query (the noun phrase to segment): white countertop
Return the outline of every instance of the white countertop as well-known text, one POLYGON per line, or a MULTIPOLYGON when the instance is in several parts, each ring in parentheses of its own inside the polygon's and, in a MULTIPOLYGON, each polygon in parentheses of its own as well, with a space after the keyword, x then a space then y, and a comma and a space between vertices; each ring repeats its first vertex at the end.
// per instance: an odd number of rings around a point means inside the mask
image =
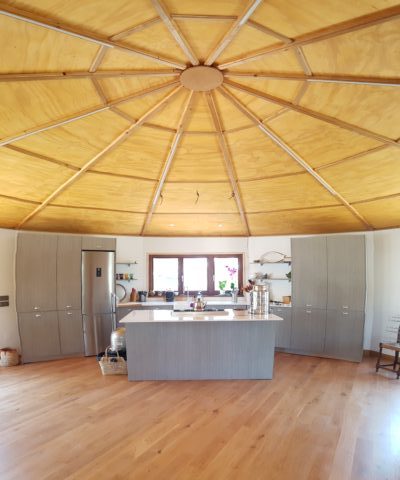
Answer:
POLYGON ((153 323, 186 322, 204 322, 249 321, 279 321, 283 320, 282 318, 273 314, 259 315, 252 314, 244 310, 230 310, 226 310, 226 314, 222 314, 222 312, 208 312, 174 312, 170 310, 134 310, 127 314, 120 322, 125 324, 136 323, 153 323))
MULTIPOLYGON (((153 307, 162 306, 169 306, 173 307, 174 303, 182 304, 188 302, 182 301, 169 302, 163 301, 147 301, 145 302, 123 302, 116 305, 119 307, 126 308, 136 306, 148 306, 146 307, 155 306, 153 307)), ((239 299, 236 303, 229 299, 224 298, 226 299, 207 301, 207 306, 224 305, 247 305, 247 302, 243 299, 239 299)), ((190 298, 189 303, 195 301, 190 298)))

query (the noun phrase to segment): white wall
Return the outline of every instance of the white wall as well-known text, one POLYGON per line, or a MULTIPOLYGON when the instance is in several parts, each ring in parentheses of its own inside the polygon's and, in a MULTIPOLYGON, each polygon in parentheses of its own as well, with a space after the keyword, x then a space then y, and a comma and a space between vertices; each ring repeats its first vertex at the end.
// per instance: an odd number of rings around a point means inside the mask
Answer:
POLYGON ((10 230, 0 229, 0 295, 9 295, 10 299, 10 303, 9 307, 0 307, 0 347, 7 347, 20 349, 20 345, 15 300, 15 257, 17 232, 10 230))

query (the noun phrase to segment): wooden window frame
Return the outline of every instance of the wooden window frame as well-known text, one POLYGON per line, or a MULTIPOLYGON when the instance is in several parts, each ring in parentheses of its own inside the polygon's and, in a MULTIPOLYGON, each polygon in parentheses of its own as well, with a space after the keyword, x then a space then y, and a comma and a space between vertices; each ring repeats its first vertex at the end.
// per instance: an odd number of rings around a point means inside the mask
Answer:
MULTIPOLYGON (((156 258, 178 258, 178 289, 180 294, 186 293, 183 283, 183 258, 207 258, 207 281, 208 289, 202 292, 204 295, 211 296, 219 295, 219 290, 214 290, 210 288, 214 286, 214 258, 238 258, 238 289, 241 294, 243 287, 243 254, 238 254, 234 253, 232 254, 156 254, 149 254, 149 278, 148 283, 150 292, 154 291, 153 274, 153 260, 156 258)), ((199 291, 189 291, 190 296, 195 294, 199 291)))

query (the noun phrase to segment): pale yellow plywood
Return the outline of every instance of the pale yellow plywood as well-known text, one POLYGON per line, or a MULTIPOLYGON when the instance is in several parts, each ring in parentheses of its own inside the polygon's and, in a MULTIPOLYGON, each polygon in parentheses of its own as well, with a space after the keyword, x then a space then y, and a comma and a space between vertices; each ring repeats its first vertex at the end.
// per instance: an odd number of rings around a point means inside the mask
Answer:
POLYGON ((0 224, 2 228, 15 228, 19 223, 24 218, 35 209, 37 205, 34 203, 25 202, 3 197, 0 194, 0 224))
POLYGON ((67 2, 63 0, 42 0, 38 1, 24 0, 6 0, 2 3, 8 4, 27 11, 39 14, 52 19, 58 20, 62 23, 83 28, 90 31, 101 33, 107 36, 110 36, 128 28, 141 23, 155 16, 155 12, 148 0, 136 0, 133 2, 130 0, 68 0, 67 2))
MULTIPOLYGON (((229 67, 231 71, 242 72, 254 72, 252 73, 263 72, 288 73, 295 73, 302 74, 303 71, 293 50, 288 49, 276 52, 266 56, 237 65, 229 67)), ((230 58, 229 61, 242 58, 243 56, 238 55, 230 58)))
POLYGON ((182 87, 180 91, 168 102, 169 103, 153 116, 151 118, 150 122, 153 124, 164 127, 177 129, 180 116, 181 116, 184 106, 189 95, 189 91, 183 87, 182 87))
POLYGON ((308 88, 301 102, 301 105, 359 126, 377 133, 396 139, 400 137, 400 109, 398 108, 400 97, 400 92, 398 87, 382 87, 363 85, 346 85, 314 83, 308 87, 308 88))
POLYGON ((339 204, 338 200, 325 189, 315 180, 308 174, 299 175, 246 182, 240 182, 240 187, 242 195, 245 211, 250 213, 259 212, 265 212, 284 209, 325 206, 339 204))
POLYGON ((150 51, 163 57, 171 58, 179 62, 187 63, 188 59, 187 58, 163 22, 159 22, 146 28, 146 29, 135 32, 131 35, 123 39, 124 44, 126 44, 138 49, 150 51), (151 40, 149 43, 149 37, 151 40))
MULTIPOLYGON (((115 174, 127 175, 152 179, 157 180, 169 149, 173 138, 173 133, 158 130, 144 126, 136 130, 128 139, 98 162, 93 169, 96 171, 109 172, 115 174)), ((112 177, 108 181, 113 182, 112 177)))
POLYGON ((246 116, 242 113, 228 100, 217 91, 216 91, 214 96, 216 105, 222 125, 224 130, 246 127, 253 125, 253 122, 246 116))
MULTIPOLYGON (((145 76, 145 77, 137 76, 139 77, 123 77, 99 79, 98 81, 108 101, 111 101, 123 98, 136 93, 141 92, 152 87, 168 83, 173 81, 174 77, 145 76)), ((167 95, 167 90, 162 90, 161 95, 167 95)))
POLYGON ((189 118, 184 131, 215 131, 215 127, 205 95, 203 92, 196 92, 193 96, 192 102, 190 110, 189 118))
POLYGON ((199 20, 177 19, 176 22, 178 25, 180 30, 198 57, 201 63, 203 63, 213 49, 221 39, 226 31, 228 31, 234 21, 215 21, 211 22, 206 20, 199 20))
POLYGON ((45 155, 50 157, 73 165, 77 167, 81 167, 98 153, 108 144, 118 136, 129 124, 127 121, 110 111, 104 111, 93 116, 87 117, 57 128, 40 133, 23 139, 13 144, 18 147, 26 149, 34 153, 45 155))
POLYGON ((1 194, 27 200, 42 201, 65 181, 72 176, 75 172, 68 168, 13 151, 6 148, 0 148, 0 176, 1 194))
POLYGON ((246 236, 246 229, 242 222, 239 214, 201 214, 193 213, 179 216, 164 214, 153 214, 150 225, 146 230, 146 236, 239 236, 246 236))
POLYGON ((160 68, 168 68, 168 66, 161 65, 160 63, 149 58, 134 54, 124 52, 114 49, 108 49, 97 71, 122 70, 142 70, 160 68))
POLYGON ((306 209, 301 210, 254 214, 248 214, 247 217, 252 235, 274 235, 297 234, 313 234, 332 233, 352 231, 360 231, 365 230, 365 226, 348 210, 343 206, 336 206, 334 207, 306 209))
POLYGON ((170 182, 177 181, 185 181, 192 179, 201 182, 214 181, 219 182, 228 180, 227 174, 216 135, 186 135, 183 136, 175 155, 167 180, 170 182))
POLYGON ((246 56, 259 50, 264 49, 272 45, 282 44, 282 42, 276 38, 245 24, 240 30, 233 40, 222 53, 217 60, 218 63, 223 63, 233 57, 244 55, 246 56))
POLYGON ((304 171, 292 158, 256 127, 254 128, 227 134, 228 144, 232 155, 233 161, 238 177, 241 181, 266 177, 270 176, 295 173, 304 171))
POLYGON ((81 177, 70 187, 58 196, 53 203, 59 205, 83 207, 92 207, 112 209, 141 212, 146 212, 154 186, 151 182, 140 180, 110 176, 94 173, 87 173, 81 177))
POLYGON ((162 192, 162 197, 158 203, 156 213, 230 213, 237 213, 237 208, 236 203, 232 195, 232 189, 229 183, 205 183, 195 182, 193 178, 191 183, 165 183, 162 192))
POLYGON ((75 208, 68 208, 53 206, 48 206, 24 225, 24 230, 30 230, 71 233, 134 235, 139 235, 144 221, 145 215, 140 213, 95 210, 75 208))
POLYGON ((340 164, 329 167, 321 171, 321 175, 339 192, 350 202, 365 200, 379 196, 396 194, 400 193, 400 149, 395 147, 390 147, 377 151, 340 164))
POLYGON ((394 196, 396 197, 361 203, 357 203, 355 206, 360 213, 372 224, 374 228, 378 229, 394 227, 400 227, 400 196, 394 196))
POLYGON ((366 151, 382 144, 375 140, 341 128, 302 114, 290 111, 287 112, 272 120, 265 123, 299 154, 313 167, 318 167, 358 153, 366 151))
POLYGON ((357 17, 371 13, 381 9, 387 8, 398 4, 398 0, 325 0, 322 2, 319 0, 304 0, 300 2, 296 0, 272 0, 262 3, 251 18, 290 37, 294 38, 305 33, 313 31, 357 17))
POLYGON ((11 137, 26 130, 60 120, 76 114, 82 113, 89 109, 101 105, 98 96, 90 81, 82 79, 70 81, 61 80, 57 81, 41 81, 0 83, 0 138, 11 137))
MULTIPOLYGON (((231 77, 227 75, 228 80, 251 88, 288 101, 293 102, 297 94, 303 85, 303 82, 293 80, 267 79, 263 78, 241 77, 231 77)), ((236 89, 234 94, 238 96, 238 92, 236 89)), ((229 88, 232 93, 234 90, 229 88)))
POLYGON ((273 115, 283 108, 278 105, 263 100, 238 90, 227 87, 228 90, 243 104, 253 113, 254 113, 259 120, 263 120, 273 115))
POLYGON ((383 77, 400 77, 400 19, 381 24, 319 42, 304 46, 303 49, 312 70, 316 74, 344 74, 383 77))
POLYGON ((218 15, 240 15, 246 6, 243 0, 204 0, 200 1, 196 0, 166 0, 164 3, 170 13, 199 15, 203 14, 218 15))
POLYGON ((0 73, 29 72, 55 72, 85 70, 89 68, 98 48, 95 44, 76 38, 58 33, 38 26, 32 25, 0 15, 0 43, 1 47, 0 64, 0 73))

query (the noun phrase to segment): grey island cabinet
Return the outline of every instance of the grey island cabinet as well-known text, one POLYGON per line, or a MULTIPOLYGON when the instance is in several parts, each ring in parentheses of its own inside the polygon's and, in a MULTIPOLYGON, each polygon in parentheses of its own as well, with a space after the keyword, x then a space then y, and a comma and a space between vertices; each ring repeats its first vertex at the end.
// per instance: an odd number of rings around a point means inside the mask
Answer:
POLYGON ((253 315, 245 311, 228 310, 224 312, 175 312, 168 310, 133 310, 121 321, 126 328, 126 342, 129 380, 248 379, 271 379, 273 375, 275 340, 275 327, 282 319, 274 314, 260 315, 253 315))
POLYGON ((324 356, 355 361, 361 361, 363 349, 365 291, 365 237, 361 235, 334 235, 328 236, 292 238, 292 304, 293 308, 290 346, 289 351, 295 353, 324 356))

